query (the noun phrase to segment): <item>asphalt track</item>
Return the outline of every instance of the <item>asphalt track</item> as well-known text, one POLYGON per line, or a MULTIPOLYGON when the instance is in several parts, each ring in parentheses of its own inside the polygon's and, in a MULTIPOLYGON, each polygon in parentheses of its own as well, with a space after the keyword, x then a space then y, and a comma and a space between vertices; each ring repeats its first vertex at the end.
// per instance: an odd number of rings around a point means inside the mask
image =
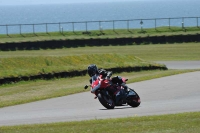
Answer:
MULTIPOLYGON (((183 112, 200 111, 200 71, 188 73, 171 76, 130 84, 127 85, 134 89, 140 95, 142 103, 139 107, 135 108, 128 106, 115 107, 115 109, 111 110, 107 110, 101 105, 97 99, 95 100, 93 99, 94 95, 89 92, 86 92, 72 95, 35 102, 25 104, 2 108, 0 108, 0 126, 11 125, 29 124, 44 123, 58 122, 69 121, 76 121, 94 119, 114 118, 118 117, 141 116, 167 114, 183 112)), ((191 68, 193 69, 191 61, 190 63, 191 68)), ((180 69, 185 67, 181 66, 180 69)), ((199 66, 200 62, 197 63, 199 66)), ((173 63, 169 63, 172 65, 173 66, 173 63)), ((174 64, 177 66, 177 63, 174 64)))

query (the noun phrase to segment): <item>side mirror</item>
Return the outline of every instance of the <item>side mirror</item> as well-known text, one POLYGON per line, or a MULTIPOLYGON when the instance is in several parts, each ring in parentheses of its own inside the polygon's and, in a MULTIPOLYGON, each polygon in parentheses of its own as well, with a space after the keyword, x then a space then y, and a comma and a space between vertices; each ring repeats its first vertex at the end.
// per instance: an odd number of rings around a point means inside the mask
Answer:
POLYGON ((85 85, 84 89, 87 89, 88 87, 88 85, 85 85))

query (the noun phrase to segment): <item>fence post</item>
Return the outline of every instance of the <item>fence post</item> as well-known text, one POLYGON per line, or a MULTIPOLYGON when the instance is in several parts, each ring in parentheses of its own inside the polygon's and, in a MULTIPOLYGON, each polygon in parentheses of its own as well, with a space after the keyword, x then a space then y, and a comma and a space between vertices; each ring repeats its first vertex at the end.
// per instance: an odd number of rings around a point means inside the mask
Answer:
POLYGON ((46 22, 46 32, 48 35, 48 27, 46 22))
POLYGON ((198 16, 197 19, 197 27, 199 27, 198 24, 198 16))
POLYGON ((114 19, 113 22, 113 31, 115 31, 114 19))
POLYGON ((72 27, 74 33, 74 22, 72 22, 72 27))
POLYGON ((35 34, 35 28, 33 23, 33 34, 35 34))
POLYGON ((59 23, 59 31, 61 34, 61 29, 60 22, 59 23))
POLYGON ((170 17, 169 19, 169 30, 170 28, 170 17))
POLYGON ((127 20, 127 29, 129 32, 129 20, 127 20))
POLYGON ((156 18, 155 20, 155 31, 157 26, 156 23, 156 18))
POLYGON ((143 21, 141 19, 140 23, 141 27, 141 31, 143 31, 143 21))
POLYGON ((99 21, 99 29, 101 33, 103 31, 103 27, 101 25, 101 21, 99 21))
POLYGON ((8 25, 6 25, 6 33, 8 37, 8 25))
POLYGON ((20 36, 21 34, 21 24, 19 25, 20 29, 20 36))
POLYGON ((99 29, 101 33, 101 22, 99 20, 99 29))
POLYGON ((184 18, 182 18, 182 29, 184 29, 184 18))
POLYGON ((85 23, 86 29, 86 33, 88 31, 87 28, 87 20, 85 23))
POLYGON ((63 33, 63 27, 61 25, 60 29, 60 33, 64 34, 63 33))

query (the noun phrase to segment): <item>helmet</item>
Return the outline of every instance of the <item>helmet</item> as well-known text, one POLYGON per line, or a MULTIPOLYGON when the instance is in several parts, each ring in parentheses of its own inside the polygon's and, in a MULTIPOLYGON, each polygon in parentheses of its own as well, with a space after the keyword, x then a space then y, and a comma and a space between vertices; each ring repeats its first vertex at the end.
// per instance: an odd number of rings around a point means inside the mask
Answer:
POLYGON ((91 64, 90 66, 89 64, 87 71, 88 71, 88 75, 91 77, 97 73, 98 71, 98 69, 96 65, 95 64, 91 64))

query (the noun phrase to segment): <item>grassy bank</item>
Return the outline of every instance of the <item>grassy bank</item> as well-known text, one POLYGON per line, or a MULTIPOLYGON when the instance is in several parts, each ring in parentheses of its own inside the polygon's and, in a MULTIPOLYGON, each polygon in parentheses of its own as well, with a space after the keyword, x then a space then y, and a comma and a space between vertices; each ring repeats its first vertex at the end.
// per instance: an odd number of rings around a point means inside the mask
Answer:
POLYGON ((133 117, 123 118, 113 119, 97 120, 93 120, 77 122, 72 122, 54 123, 50 124, 32 125, 15 126, 5 127, 0 127, 0 131, 4 133, 19 133, 17 132, 24 133, 42 133, 46 132, 51 133, 67 133, 65 132, 76 133, 80 132, 83 133, 117 133, 131 133, 135 132, 140 133, 199 133, 200 131, 200 125, 199 127, 200 119, 200 112, 195 112, 193 113, 186 113, 176 114, 164 115, 152 116, 136 117, 138 116, 133 117))
POLYGON ((0 78, 8 77, 12 77, 29 76, 47 73, 69 72, 74 71, 81 71, 86 70, 89 64, 98 64, 98 67, 107 69, 114 68, 138 67, 151 66, 162 66, 160 65, 155 63, 151 63, 140 59, 132 55, 112 54, 90 54, 92 55, 68 56, 57 57, 51 56, 45 57, 47 56, 27 57, 22 57, 4 58, 0 58, 0 78))

